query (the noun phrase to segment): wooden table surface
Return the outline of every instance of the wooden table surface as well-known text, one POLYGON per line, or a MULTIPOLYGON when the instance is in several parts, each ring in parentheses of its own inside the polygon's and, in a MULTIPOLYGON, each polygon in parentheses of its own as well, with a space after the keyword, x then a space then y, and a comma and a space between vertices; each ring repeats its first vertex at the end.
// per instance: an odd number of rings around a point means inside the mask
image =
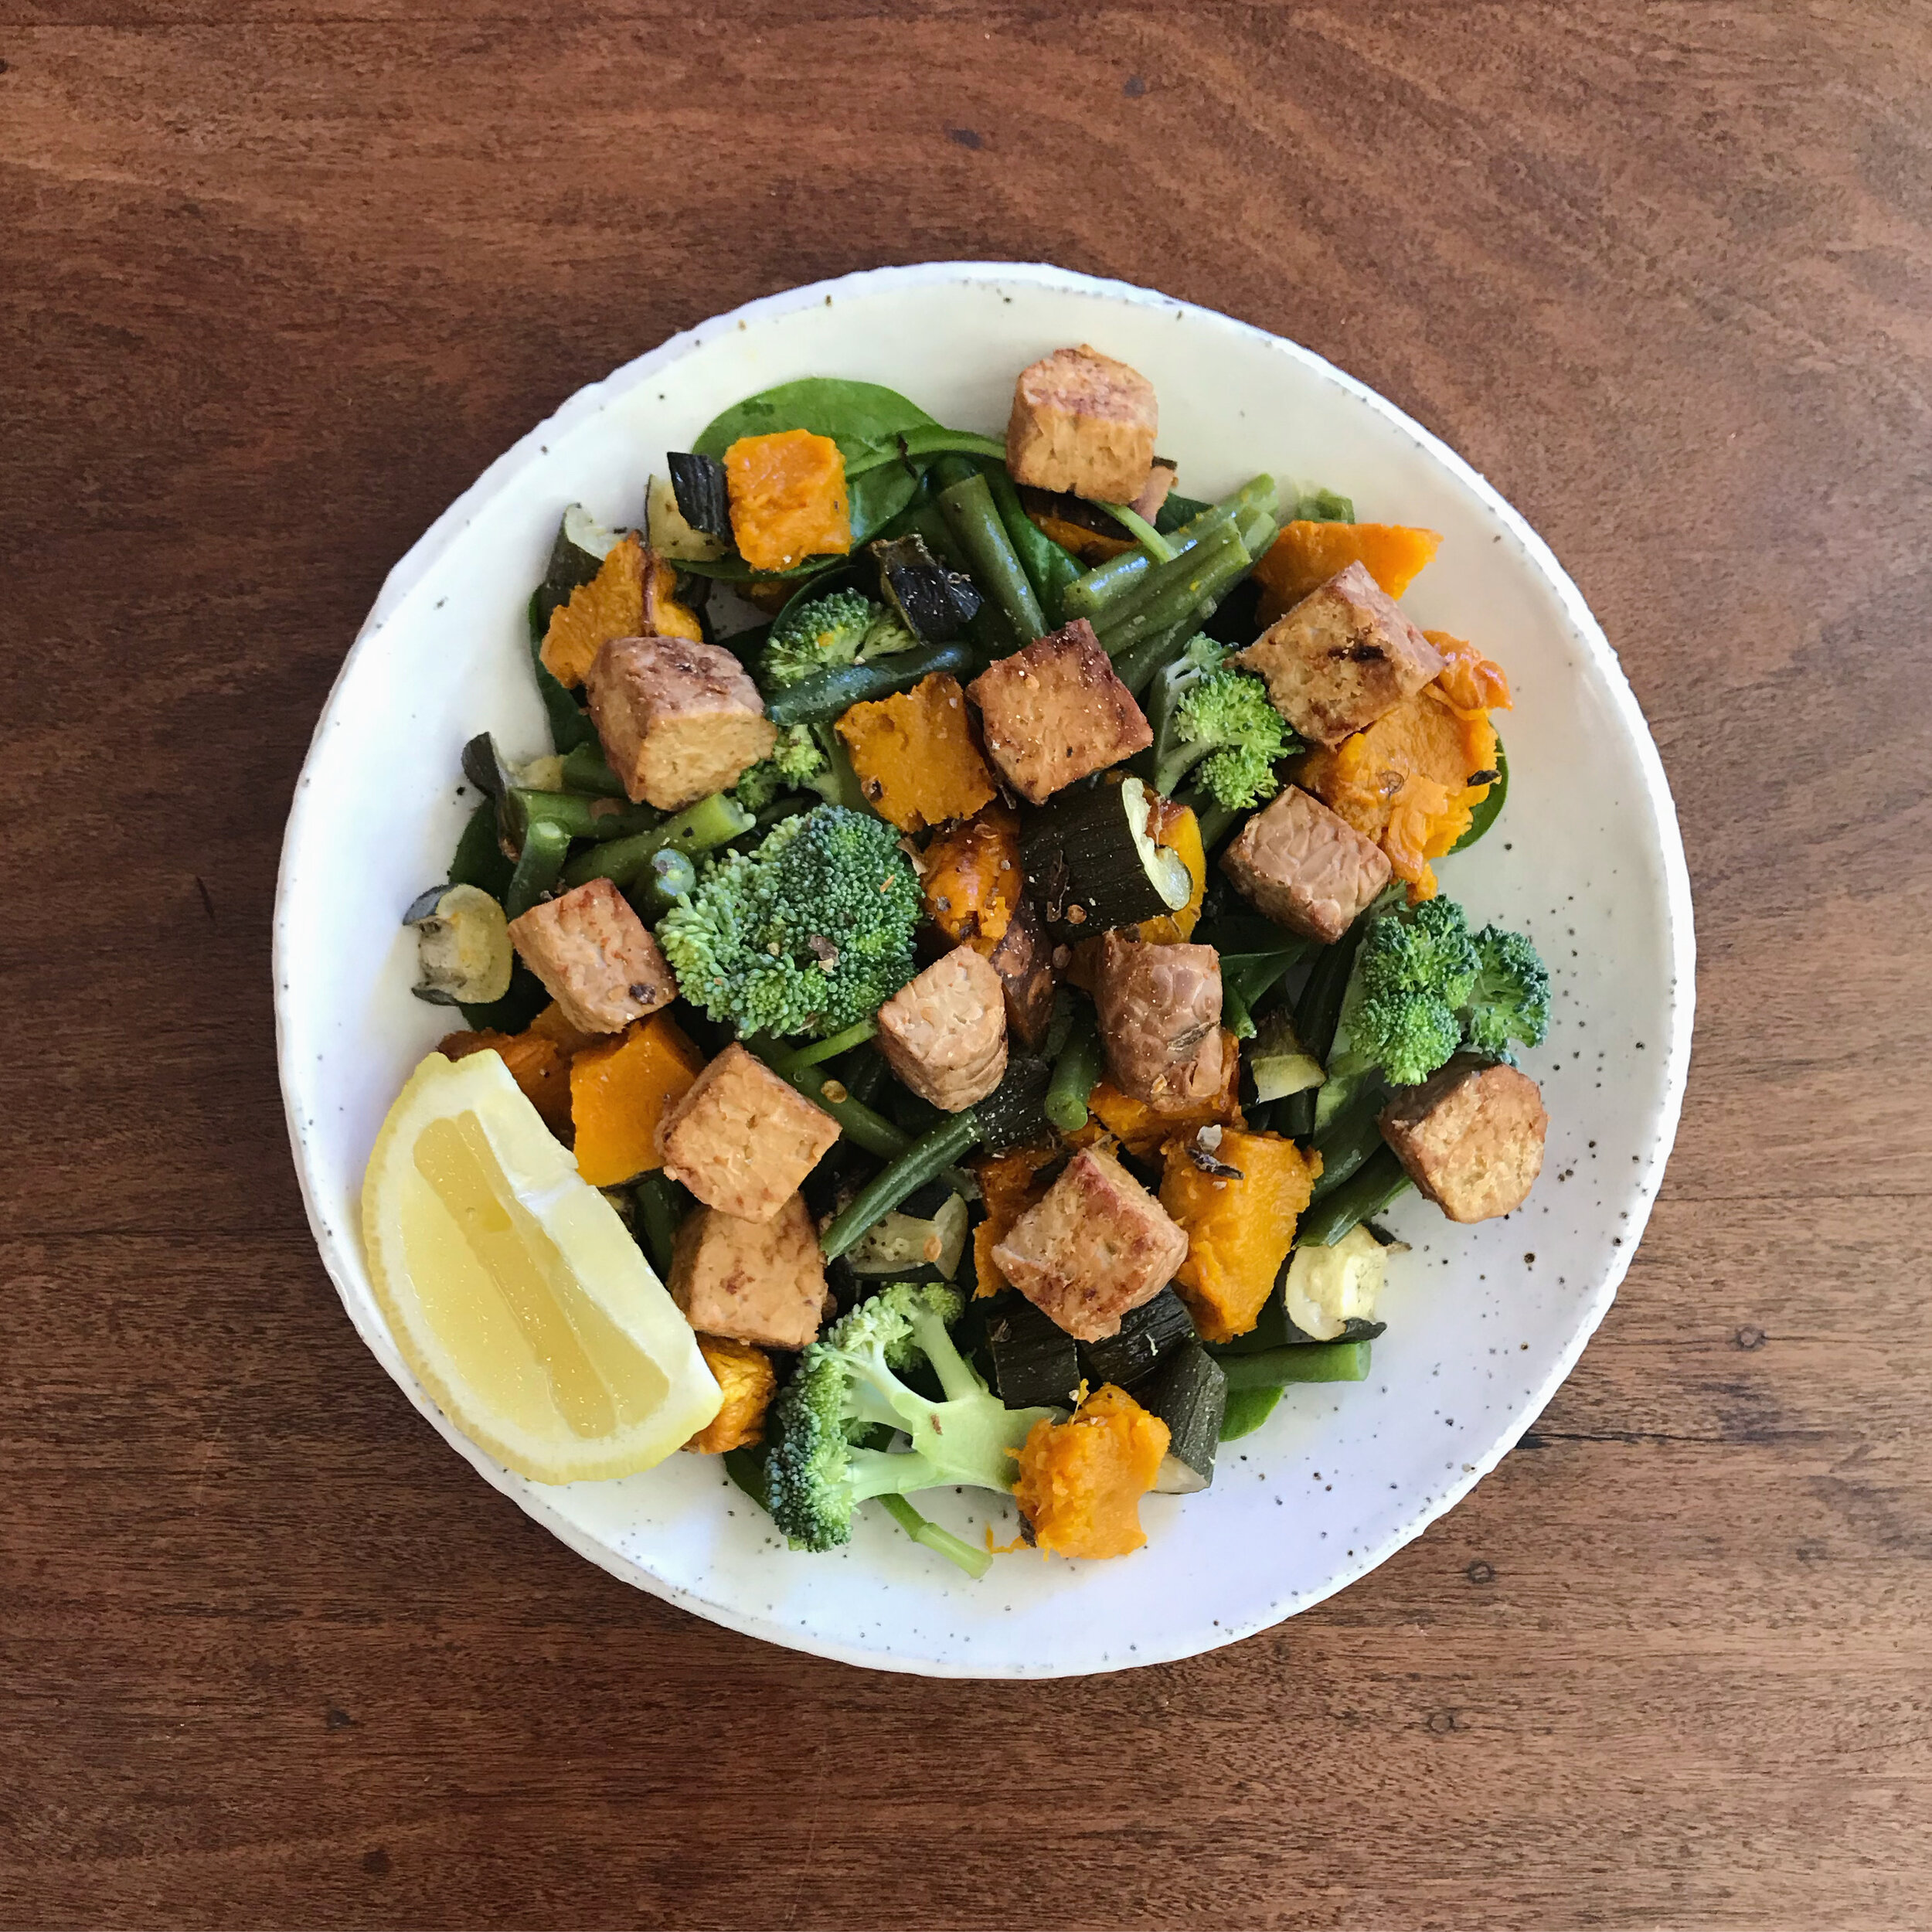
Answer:
POLYGON ((0 540, 10 624, 0 672, 8 1044, 0 1059, 0 1920, 8 1925, 1906 1927, 1932 1920, 1932 1499, 1927 1057, 1932 750, 1932 22, 1918 5, 1768 4, 1063 5, 417 6, 396 0, 0 0, 0 540), (764 291, 884 261, 1035 257, 1151 284, 1298 338, 1387 394, 1464 453, 1548 536, 1620 649, 1675 788, 1696 893, 1701 971, 1696 1060, 1677 1151, 1646 1240, 1606 1326, 1536 1428, 1471 1498, 1371 1577, 1278 1631, 1199 1660, 1112 1678, 1013 1686, 870 1675, 730 1635, 619 1586, 536 1529, 435 1440, 355 1339, 311 1247, 289 1162, 273 1062, 267 944, 281 825, 318 706, 389 563, 492 457, 577 388, 685 325, 764 291))

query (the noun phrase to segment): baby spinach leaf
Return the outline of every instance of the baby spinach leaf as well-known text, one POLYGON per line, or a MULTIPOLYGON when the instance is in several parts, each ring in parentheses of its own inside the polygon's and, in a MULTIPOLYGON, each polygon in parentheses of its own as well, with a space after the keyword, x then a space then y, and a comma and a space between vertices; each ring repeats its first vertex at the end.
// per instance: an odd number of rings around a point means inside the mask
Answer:
POLYGON ((1490 829, 1503 807, 1509 788, 1509 767, 1502 743, 1498 736, 1495 748, 1495 768, 1498 777, 1491 784, 1485 798, 1472 808, 1471 825, 1451 849, 1451 853, 1459 852, 1476 842, 1490 829))

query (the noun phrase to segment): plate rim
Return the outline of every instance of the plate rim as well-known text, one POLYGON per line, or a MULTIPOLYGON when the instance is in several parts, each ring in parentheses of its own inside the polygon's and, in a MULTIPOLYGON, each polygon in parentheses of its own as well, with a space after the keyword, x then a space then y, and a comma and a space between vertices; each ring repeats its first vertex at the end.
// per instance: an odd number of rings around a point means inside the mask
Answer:
POLYGON ((1676 1136, 1688 1077, 1696 1009, 1696 945, 1689 875, 1675 804, 1655 742, 1617 654, 1581 594, 1543 538, 1488 480, 1447 444, 1376 390, 1301 344, 1223 312, 1125 281, 1095 277, 1047 263, 961 260, 893 265, 850 272, 755 298, 679 332, 574 393, 486 467, 392 566, 322 702, 294 787, 279 856, 272 926, 271 960, 278 1082, 303 1206, 323 1265, 357 1333, 421 1415, 496 1489, 570 1548, 617 1580, 738 1634, 858 1668, 937 1678, 1025 1682, 1137 1668, 1205 1654, 1276 1627, 1360 1580, 1459 1503, 1521 1439, 1502 1440, 1318 1590, 1273 1605, 1257 1617, 1100 1663, 1041 1665, 903 1655, 801 1631, 775 1617, 746 1612, 667 1580, 583 1532, 549 1504, 544 1491, 496 1463, 454 1427, 410 1375, 386 1334, 372 1333, 360 1318, 346 1279, 358 1264, 326 1223, 315 1197, 292 1089, 284 973, 297 853, 317 799, 310 770, 351 667, 406 606, 417 585, 479 510, 615 389, 675 364, 718 333, 835 300, 840 294, 944 282, 1027 284, 1192 315, 1239 331, 1344 390, 1410 437, 1471 491, 1503 525, 1553 593, 1593 664, 1635 753, 1647 799, 1657 825, 1675 995, 1662 1104, 1624 1244, 1614 1251, 1593 1299, 1548 1375, 1519 1406, 1533 1422, 1567 1377, 1609 1310, 1641 1242, 1676 1136))

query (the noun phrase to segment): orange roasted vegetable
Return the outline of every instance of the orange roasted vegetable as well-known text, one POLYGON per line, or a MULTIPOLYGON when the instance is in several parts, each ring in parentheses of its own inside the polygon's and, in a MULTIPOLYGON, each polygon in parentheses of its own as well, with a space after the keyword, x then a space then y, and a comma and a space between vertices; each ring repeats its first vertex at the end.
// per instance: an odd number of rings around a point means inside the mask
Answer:
POLYGON ((1036 1423, 1018 1454, 1020 1471, 1015 1495, 1039 1548, 1069 1556, 1099 1559, 1131 1553, 1147 1542, 1138 1516, 1138 1500, 1153 1487, 1169 1444, 1168 1426, 1111 1383, 1088 1396, 1069 1421, 1036 1423))
POLYGON ((438 1051, 452 1061, 483 1050, 495 1050, 516 1083, 553 1132, 567 1139, 571 1123, 569 1076, 570 1051, 533 1025, 525 1033, 512 1035, 492 1030, 454 1032, 439 1042, 438 1051))
POLYGON ((1262 587, 1257 615, 1263 624, 1271 622, 1352 563, 1360 562, 1388 596, 1398 598, 1435 553, 1442 539, 1438 533, 1424 529, 1376 524, 1291 521, 1253 572, 1262 587))
POLYGON ((835 723, 865 798, 886 820, 903 832, 917 833, 954 819, 968 818, 995 796, 996 787, 974 737, 964 691, 952 676, 934 673, 907 691, 850 706, 835 723))
POLYGON ((1189 902, 1176 912, 1158 915, 1141 923, 1138 929, 1141 939, 1152 943, 1171 944, 1186 941, 1199 919, 1206 883, 1206 859, 1196 815, 1190 808, 1155 796, 1161 820, 1153 830, 1155 845, 1177 852, 1193 881, 1189 902))
POLYGON ((1223 1060, 1225 1077, 1219 1092, 1181 1111, 1159 1111, 1123 1093, 1104 1078, 1093 1088, 1088 1103, 1090 1114, 1138 1158, 1149 1158, 1172 1137, 1191 1134, 1205 1124, 1241 1125, 1243 1117, 1239 1103, 1239 1053, 1235 1036, 1223 1029, 1223 1060))
POLYGON ((1009 1285, 992 1257, 992 1251, 1023 1214, 1045 1196, 1048 1184, 1038 1178, 1042 1169, 1056 1159, 1063 1150, 1050 1142, 1023 1145, 985 1155, 971 1165, 981 1189, 985 1218, 974 1230, 974 1250, 976 1276, 975 1298, 992 1295, 1009 1285))
POLYGON ((553 1001, 542 1009, 530 1022, 529 1032, 544 1036, 556 1042, 567 1058, 583 1049, 608 1039, 609 1036, 585 1032, 573 1026, 563 1015, 561 1008, 553 1001))
POLYGON ((573 688, 581 684, 604 644, 613 639, 636 636, 644 631, 645 549, 637 536, 627 534, 607 555, 596 577, 573 592, 568 603, 553 610, 539 654, 544 668, 563 685, 573 688))
POLYGON ((697 641, 703 641, 702 631, 694 613, 675 598, 677 573, 674 563, 655 551, 647 549, 645 554, 641 633, 697 641))
POLYGON ((922 855, 924 914, 949 938, 990 957, 1006 934, 1023 889, 1018 815, 1011 807, 995 800, 969 820, 935 836, 922 855))
POLYGON ((1168 1142, 1160 1196, 1162 1206, 1189 1235, 1189 1253, 1176 1274, 1174 1286, 1189 1309, 1202 1341, 1223 1343, 1253 1330, 1292 1243, 1296 1218, 1308 1206, 1322 1165, 1318 1154, 1303 1155, 1293 1141, 1267 1133, 1225 1130, 1211 1152, 1216 1162, 1239 1170, 1240 1179, 1216 1175, 1205 1171, 1189 1152, 1190 1140, 1168 1142))
POLYGON ((1433 898, 1437 886, 1430 860, 1447 853, 1469 827, 1474 808, 1488 795, 1488 782, 1471 783, 1472 778, 1495 769, 1497 740, 1485 706, 1509 705, 1508 684, 1502 672, 1473 646, 1438 632, 1430 638, 1448 661, 1443 674, 1368 728, 1335 747, 1308 753, 1295 767, 1294 782, 1318 797, 1362 835, 1381 845, 1396 876, 1409 883, 1412 903, 1433 898))
POLYGON ((723 1403, 714 1420, 682 1446, 687 1451, 718 1454, 762 1441, 764 1418, 776 1391, 777 1376, 768 1355, 756 1346, 740 1341, 700 1333, 696 1343, 723 1393, 723 1403))
POLYGON ((811 556, 849 553, 852 539, 843 457, 835 441, 802 428, 736 440, 725 453, 732 526, 740 553, 754 571, 773 573, 790 570, 811 556))
POLYGON ((660 1012, 631 1024, 618 1036, 579 1052, 570 1063, 570 1093, 578 1168, 584 1179, 598 1188, 617 1185, 663 1164, 656 1138, 664 1114, 687 1091, 705 1063, 702 1053, 665 1012, 660 1012))
POLYGON ((1136 540, 1123 534, 1104 534, 1047 512, 1029 512, 1030 519, 1041 532, 1090 570, 1136 547, 1136 540))

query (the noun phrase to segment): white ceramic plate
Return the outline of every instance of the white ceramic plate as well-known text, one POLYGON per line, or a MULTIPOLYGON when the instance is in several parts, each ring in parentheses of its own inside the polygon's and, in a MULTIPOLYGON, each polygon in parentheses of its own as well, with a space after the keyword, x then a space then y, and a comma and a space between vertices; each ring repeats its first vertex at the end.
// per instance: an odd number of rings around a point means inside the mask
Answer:
MULTIPOLYGON (((1227 318, 1140 289, 1033 264, 943 264, 877 270, 771 297, 677 337, 577 396, 489 468, 395 566, 342 672, 318 725, 287 828, 274 951, 281 1070, 295 1158, 320 1252, 362 1336, 410 1401, 482 1475, 566 1543, 621 1578, 733 1629, 855 1664, 938 1675, 1017 1678, 1093 1672, 1185 1657, 1264 1628, 1324 1598, 1383 1561, 1468 1492, 1546 1405, 1607 1308, 1642 1231, 1675 1131, 1691 1039, 1693 946, 1688 879, 1665 774, 1617 660, 1576 589, 1524 521, 1457 456, 1383 400, 1305 350, 1227 318), (1525 1062, 1543 1082, 1553 1122, 1543 1175, 1525 1209, 1503 1221, 1457 1229, 1412 1196, 1388 1218, 1414 1249, 1393 1265, 1369 1382, 1290 1390, 1264 1429, 1226 1449, 1207 1494, 1145 1501, 1148 1546, 1129 1559, 1083 1564, 1018 1553, 973 1583, 868 1512, 849 1549, 818 1557, 787 1552, 713 1458, 683 1456, 624 1481, 546 1489, 505 1471, 451 1428, 402 1363, 369 1291, 357 1227, 365 1158, 391 1099, 448 1018, 410 997, 413 944, 397 922, 405 906, 444 872, 470 802, 457 798, 460 746, 486 726, 519 756, 549 748, 526 659, 525 610, 565 505, 577 500, 611 522, 638 522, 646 478, 723 406, 775 383, 810 374, 864 377, 899 389, 947 424, 1000 433, 1016 371, 1054 346, 1084 341, 1134 365, 1158 387, 1161 440, 1191 495, 1213 498, 1259 470, 1349 492, 1363 519, 1430 526, 1446 540, 1404 602, 1418 624, 1477 639, 1512 678, 1511 796, 1496 830, 1440 872, 1474 917, 1526 929, 1553 968, 1556 1014, 1548 1043, 1525 1062)), ((1013 1522, 995 1498, 939 1493, 929 1512, 969 1537, 1013 1522)))

